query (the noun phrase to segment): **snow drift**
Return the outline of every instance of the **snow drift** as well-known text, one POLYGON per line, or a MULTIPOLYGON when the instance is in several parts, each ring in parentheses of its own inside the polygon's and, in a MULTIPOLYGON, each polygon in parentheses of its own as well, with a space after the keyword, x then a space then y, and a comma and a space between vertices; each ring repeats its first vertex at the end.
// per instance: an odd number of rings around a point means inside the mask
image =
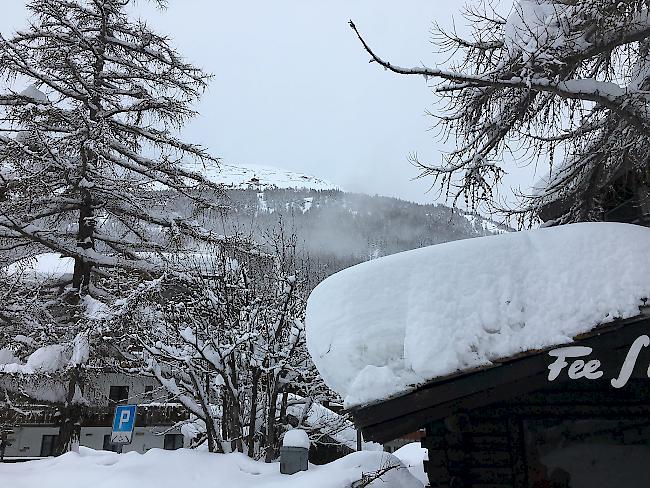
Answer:
POLYGON ((521 352, 570 342, 577 335, 614 319, 636 316, 650 294, 650 260, 646 257, 650 244, 650 229, 633 225, 609 223, 583 223, 572 225, 456 241, 397 254, 348 268, 326 279, 311 293, 307 308, 307 343, 311 356, 327 384, 346 398, 346 406, 365 404, 399 394, 438 377, 484 365, 521 352))
POLYGON ((144 454, 132 452, 119 454, 80 447, 79 453, 70 452, 56 458, 13 464, 0 464, 0 478, 2 486, 14 488, 85 488, 89 487, 98 488, 176 488, 184 486, 226 488, 323 488, 346 487, 366 474, 391 466, 396 466, 371 484, 369 488, 422 488, 423 484, 407 470, 396 456, 382 452, 356 452, 324 466, 310 466, 309 470, 289 476, 280 474, 278 463, 266 463, 248 458, 242 454, 215 454, 185 449, 170 451, 153 449, 144 454))

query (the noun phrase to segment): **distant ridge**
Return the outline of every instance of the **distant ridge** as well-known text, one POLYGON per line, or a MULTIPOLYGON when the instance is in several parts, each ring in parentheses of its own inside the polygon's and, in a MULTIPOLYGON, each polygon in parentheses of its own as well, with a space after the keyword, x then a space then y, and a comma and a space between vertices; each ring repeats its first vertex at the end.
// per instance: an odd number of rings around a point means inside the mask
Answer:
POLYGON ((242 165, 226 164, 222 163, 218 165, 205 166, 199 163, 184 166, 189 170, 201 173, 208 179, 216 183, 221 183, 232 189, 242 189, 255 188, 261 190, 274 188, 283 189, 343 190, 340 186, 320 178, 302 173, 295 172, 269 166, 249 164, 242 165))

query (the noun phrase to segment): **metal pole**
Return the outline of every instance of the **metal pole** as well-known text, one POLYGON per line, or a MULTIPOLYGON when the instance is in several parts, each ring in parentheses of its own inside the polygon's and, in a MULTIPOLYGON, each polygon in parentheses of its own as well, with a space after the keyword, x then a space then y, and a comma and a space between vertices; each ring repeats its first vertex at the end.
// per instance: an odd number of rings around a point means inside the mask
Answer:
POLYGON ((358 430, 356 431, 357 437, 357 451, 362 451, 362 434, 360 430, 358 430))

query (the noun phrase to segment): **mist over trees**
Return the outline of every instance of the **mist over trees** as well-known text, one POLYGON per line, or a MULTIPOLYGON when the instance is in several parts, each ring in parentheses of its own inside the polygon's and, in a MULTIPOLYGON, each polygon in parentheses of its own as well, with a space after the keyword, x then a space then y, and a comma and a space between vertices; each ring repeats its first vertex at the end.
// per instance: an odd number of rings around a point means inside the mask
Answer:
POLYGON ((438 204, 423 205, 394 198, 342 192, 337 190, 279 189, 266 189, 262 191, 253 188, 245 190, 227 190, 229 211, 208 225, 213 225, 227 234, 237 232, 250 237, 264 246, 275 229, 283 227, 296 235, 298 255, 309 259, 313 285, 332 273, 361 262, 403 251, 449 241, 492 234, 511 230, 482 217, 473 215, 438 204))

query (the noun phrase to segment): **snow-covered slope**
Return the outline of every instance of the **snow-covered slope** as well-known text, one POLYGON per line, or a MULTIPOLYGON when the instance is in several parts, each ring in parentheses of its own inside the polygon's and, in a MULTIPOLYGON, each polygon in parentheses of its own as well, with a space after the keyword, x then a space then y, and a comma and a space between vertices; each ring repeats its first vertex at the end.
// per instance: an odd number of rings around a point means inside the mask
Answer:
POLYGON ((306 322, 307 342, 310 353, 325 382, 345 398, 347 406, 365 404, 404 392, 433 379, 484 365, 526 351, 571 342, 573 337, 614 319, 636 316, 650 295, 650 261, 646 258, 650 244, 650 229, 633 225, 609 223, 583 223, 451 242, 396 254, 354 266, 329 277, 316 287, 308 301, 306 322))
POLYGON ((259 189, 272 188, 289 188, 323 190, 334 190, 341 189, 337 185, 317 177, 268 166, 248 164, 244 165, 221 164, 217 165, 205 166, 201 164, 185 165, 188 170, 201 173, 208 179, 216 183, 221 183, 229 187, 238 189, 255 188, 259 189))

